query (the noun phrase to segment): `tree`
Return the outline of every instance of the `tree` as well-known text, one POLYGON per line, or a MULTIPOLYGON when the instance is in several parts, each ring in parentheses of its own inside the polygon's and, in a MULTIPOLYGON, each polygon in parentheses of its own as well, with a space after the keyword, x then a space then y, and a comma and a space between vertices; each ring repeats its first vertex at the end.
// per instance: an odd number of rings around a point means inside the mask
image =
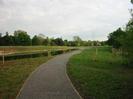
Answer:
POLYGON ((36 34, 32 39, 32 45, 40 45, 40 42, 38 37, 37 36, 36 34))
MULTIPOLYGON (((126 60, 126 64, 127 62, 130 66, 131 65, 133 64, 133 9, 131 9, 130 12, 132 17, 126 26, 125 32, 124 30, 123 32, 120 28, 109 35, 108 40, 108 44, 112 45, 113 47, 119 49, 117 48, 122 48, 122 52, 123 56, 126 60)), ((131 0, 131 3, 133 3, 133 0, 131 0)))
POLYGON ((18 45, 24 46, 31 45, 31 41, 30 36, 27 34, 28 33, 22 30, 18 30, 14 32, 14 34, 15 44, 18 45))
POLYGON ((131 3, 133 3, 133 0, 131 0, 131 3))
POLYGON ((40 33, 37 37, 39 41, 39 45, 43 45, 45 37, 45 35, 41 34, 40 33))
POLYGON ((128 59, 128 63, 131 64, 133 63, 133 28, 131 25, 131 28, 126 30, 126 34, 123 40, 122 41, 122 48, 124 52, 123 51, 123 55, 127 58, 125 59, 128 59))
MULTIPOLYGON (((121 41, 122 43, 123 54, 126 59, 127 59, 127 63, 129 64, 133 64, 133 8, 132 10, 131 8, 130 13, 132 17, 129 21, 127 25, 126 26, 126 32, 125 30, 126 34, 121 41)), ((132 5, 133 4, 133 0, 131 0, 132 5)))
POLYGON ((90 40, 88 40, 88 46, 93 46, 93 42, 90 40))
POLYGON ((65 45, 64 44, 63 40, 61 39, 63 38, 56 38, 54 41, 56 45, 61 46, 65 45))
POLYGON ((101 41, 100 44, 101 42, 101 46, 105 46, 107 42, 108 41, 101 41))
MULTIPOLYGON (((124 52, 123 53, 123 54, 127 60, 128 64, 133 64, 133 11, 132 8, 130 12, 132 17, 126 26, 126 34, 123 39, 122 42, 122 47, 124 52)), ((133 3, 133 0, 131 0, 131 3, 133 3)))
POLYGON ((68 41, 68 45, 66 46, 77 46, 77 43, 76 45, 75 41, 68 41))
POLYGON ((64 40, 64 45, 66 46, 70 45, 68 43, 68 40, 64 40))
POLYGON ((89 45, 88 41, 82 41, 80 44, 80 46, 88 46, 89 45))
POLYGON ((2 37, 2 45, 9 46, 14 45, 14 37, 8 34, 10 33, 6 32, 6 35, 2 37))
POLYGON ((55 46, 56 45, 55 42, 54 38, 50 38, 50 44, 51 46, 55 46))
POLYGON ((4 45, 3 44, 2 33, 0 33, 0 46, 4 45))
POLYGON ((46 46, 50 45, 50 41, 48 37, 43 40, 43 45, 47 45, 46 46))
POLYGON ((109 34, 108 39, 108 44, 114 47, 115 48, 120 48, 122 46, 121 42, 121 38, 122 40, 125 35, 125 32, 121 30, 123 29, 119 28, 117 30, 112 33, 109 34))
POLYGON ((74 36, 73 38, 74 42, 75 40, 76 46, 80 46, 82 41, 82 39, 78 36, 74 36))

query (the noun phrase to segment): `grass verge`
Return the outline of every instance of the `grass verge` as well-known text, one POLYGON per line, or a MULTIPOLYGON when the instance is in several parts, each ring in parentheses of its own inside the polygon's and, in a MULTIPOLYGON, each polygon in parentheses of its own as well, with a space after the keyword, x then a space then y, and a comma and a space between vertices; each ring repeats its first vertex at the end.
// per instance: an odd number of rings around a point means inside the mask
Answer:
POLYGON ((16 60, 6 61, 4 65, 3 66, 1 60, 0 63, 0 99, 15 99, 16 96, 23 84, 26 79, 32 71, 36 69, 39 65, 45 62, 52 57, 38 57, 36 58, 29 58, 16 60))
POLYGON ((68 64, 67 70, 68 74, 74 85, 84 99, 133 99, 133 69, 132 67, 128 67, 121 64, 122 63, 122 59, 120 56, 116 56, 111 53, 111 48, 107 47, 100 47, 102 48, 98 48, 98 52, 96 56, 95 53, 95 49, 93 48, 84 50, 83 52, 77 55, 74 55, 70 60, 68 64))

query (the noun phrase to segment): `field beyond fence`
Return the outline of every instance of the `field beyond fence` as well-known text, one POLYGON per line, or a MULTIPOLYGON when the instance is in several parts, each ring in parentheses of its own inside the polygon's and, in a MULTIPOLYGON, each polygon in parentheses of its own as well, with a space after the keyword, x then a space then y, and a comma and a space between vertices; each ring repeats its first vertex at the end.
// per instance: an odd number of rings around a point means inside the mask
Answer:
POLYGON ((7 60, 19 59, 24 58, 33 58, 43 56, 51 56, 60 54, 74 50, 78 49, 73 47, 59 46, 17 46, 19 47, 15 46, 9 47, 10 46, 4 47, 5 46, 1 47, 0 48, 0 60, 4 60, 2 61, 7 60))

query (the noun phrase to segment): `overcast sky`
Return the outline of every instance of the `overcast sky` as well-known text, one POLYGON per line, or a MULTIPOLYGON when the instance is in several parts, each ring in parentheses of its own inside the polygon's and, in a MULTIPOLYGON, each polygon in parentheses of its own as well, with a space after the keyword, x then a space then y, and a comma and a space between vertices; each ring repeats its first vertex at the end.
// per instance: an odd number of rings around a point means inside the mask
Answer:
POLYGON ((19 29, 27 31, 30 35, 40 34, 41 33, 47 36, 54 37, 61 37, 65 39, 72 39, 73 36, 76 35, 80 36, 81 38, 86 40, 91 39, 103 40, 107 39, 107 35, 119 27, 123 27, 128 21, 130 17, 129 10, 132 6, 130 2, 130 0, 0 0, 0 32, 4 34, 7 30, 9 33, 13 33, 14 30, 18 30, 19 29))

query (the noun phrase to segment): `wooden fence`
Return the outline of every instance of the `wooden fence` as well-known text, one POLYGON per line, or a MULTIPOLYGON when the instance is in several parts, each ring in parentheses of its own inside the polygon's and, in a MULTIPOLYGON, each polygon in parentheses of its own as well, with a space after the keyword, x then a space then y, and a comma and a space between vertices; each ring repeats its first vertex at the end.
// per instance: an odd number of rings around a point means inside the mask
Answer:
POLYGON ((32 58, 44 56, 52 56, 61 54, 75 50, 77 50, 77 48, 73 48, 71 49, 65 49, 51 50, 37 51, 33 52, 29 52, 15 53, 6 53, 5 55, 4 51, 0 56, 0 60, 3 61, 3 65, 5 61, 8 60, 12 60, 26 58, 32 58))

